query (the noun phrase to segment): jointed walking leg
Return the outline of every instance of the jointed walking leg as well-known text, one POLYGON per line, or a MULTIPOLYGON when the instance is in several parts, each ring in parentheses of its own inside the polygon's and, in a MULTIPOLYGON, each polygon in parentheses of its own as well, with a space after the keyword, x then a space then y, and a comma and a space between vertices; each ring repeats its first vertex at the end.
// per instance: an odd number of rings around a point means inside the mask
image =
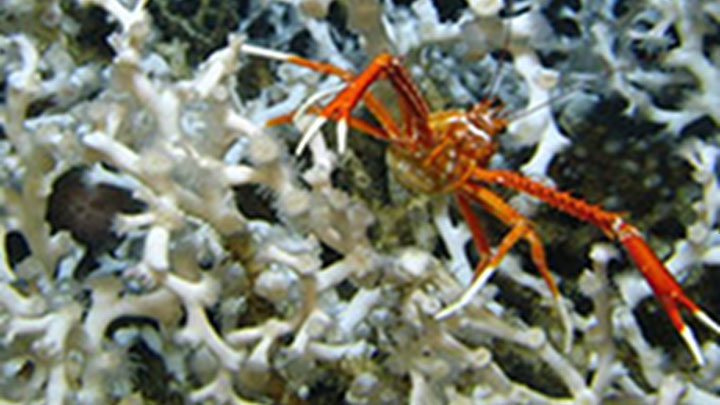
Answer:
POLYGON ((505 170, 494 170, 475 168, 472 178, 476 181, 498 184, 531 195, 565 213, 579 219, 596 225, 610 238, 622 244, 648 283, 686 345, 699 365, 703 365, 704 361, 700 347, 691 328, 685 323, 680 314, 680 307, 684 307, 697 319, 716 333, 720 335, 720 325, 715 321, 687 296, 682 288, 647 244, 638 230, 632 225, 624 221, 620 214, 607 211, 598 206, 589 204, 566 193, 533 181, 517 173, 505 170))
MULTIPOLYGON (((468 304, 474 296, 486 283, 493 274, 502 260, 512 247, 522 238, 530 244, 531 259, 543 278, 554 298, 556 307, 566 333, 563 348, 569 351, 572 335, 572 325, 568 312, 562 302, 562 298, 547 265, 544 250, 540 239, 533 229, 530 221, 512 208, 498 195, 486 188, 468 181, 458 192, 458 201, 465 201, 459 205, 462 211, 472 228, 474 219, 466 200, 471 200, 479 204, 492 215, 511 227, 510 231, 504 236, 497 249, 487 260, 481 260, 475 270, 472 283, 459 299, 435 315, 437 320, 449 317, 468 304)), ((487 241, 481 241, 479 245, 487 244, 487 241)))
POLYGON ((337 121, 338 150, 342 153, 345 148, 351 113, 359 101, 363 100, 391 138, 401 138, 399 128, 393 121, 389 112, 367 89, 378 79, 388 79, 398 95, 403 113, 410 116, 410 120, 406 121, 406 125, 413 125, 411 131, 417 131, 426 138, 432 134, 428 126, 429 107, 413 83, 408 73, 398 59, 387 53, 377 55, 364 70, 356 75, 333 65, 310 60, 294 55, 245 44, 240 51, 248 54, 295 64, 323 73, 340 77, 348 83, 333 100, 320 110, 319 115, 310 125, 299 142, 296 153, 301 153, 307 144, 328 120, 337 121))

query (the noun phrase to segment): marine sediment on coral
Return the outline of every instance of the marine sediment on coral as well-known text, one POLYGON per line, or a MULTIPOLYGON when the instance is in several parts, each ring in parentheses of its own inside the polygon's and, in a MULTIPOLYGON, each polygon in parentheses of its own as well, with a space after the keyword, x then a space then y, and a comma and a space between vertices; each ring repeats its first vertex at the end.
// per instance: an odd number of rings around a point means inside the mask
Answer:
MULTIPOLYGON (((511 122, 491 163, 565 189, 612 210, 627 212, 692 298, 717 319, 720 315, 715 272, 720 261, 718 170, 720 107, 720 1, 602 1, 260 0, 7 0, 0 2, 0 354, 0 403, 7 404, 413 404, 720 404, 720 348, 709 331, 696 327, 706 365, 696 366, 638 271, 600 232, 521 195, 502 194, 537 226, 573 324, 572 345, 563 352, 564 330, 547 287, 528 260, 524 247, 515 248, 469 306, 448 320, 438 321, 433 315, 464 292, 477 257, 467 228, 448 195, 417 195, 405 189, 387 168, 384 143, 352 131, 346 153, 337 154, 334 137, 317 137, 303 155, 293 153, 307 121, 266 128, 265 121, 294 111, 313 95, 342 85, 341 80, 300 67, 248 56, 242 47, 252 45, 297 54, 357 72, 380 50, 399 54, 430 105, 436 109, 465 107, 491 96, 502 102, 511 122)), ((487 233, 495 244, 507 229, 487 217, 487 233)))

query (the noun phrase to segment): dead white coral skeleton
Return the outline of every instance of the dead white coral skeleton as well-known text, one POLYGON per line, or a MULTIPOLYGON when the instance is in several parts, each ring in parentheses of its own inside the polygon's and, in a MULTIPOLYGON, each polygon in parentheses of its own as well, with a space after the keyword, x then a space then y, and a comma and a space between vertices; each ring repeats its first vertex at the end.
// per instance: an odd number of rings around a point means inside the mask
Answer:
MULTIPOLYGON (((699 268, 718 264, 717 134, 712 124, 718 122, 716 45, 711 37, 720 20, 720 2, 665 1, 552 3, 515 1, 516 16, 501 2, 472 2, 454 14, 430 1, 388 2, 250 1, 238 29, 198 65, 179 70, 169 55, 183 46, 160 35, 161 16, 150 14, 148 1, 88 0, 73 5, 99 7, 115 22, 107 39, 112 52, 108 59, 80 59, 67 40, 89 22, 76 19, 63 1, 5 2, 0 6, 0 60, 5 88, 1 103, 0 176, 0 318, 2 322, 0 400, 8 403, 73 404, 168 402, 179 397, 189 402, 228 404, 348 402, 353 404, 522 403, 558 404, 601 403, 610 398, 647 403, 717 404, 720 349, 709 339, 700 348, 706 363, 701 369, 688 366, 689 354, 677 344, 656 344, 658 332, 643 326, 650 291, 636 271, 618 276, 609 267, 620 255, 597 235, 587 240, 588 269, 555 269, 573 294, 565 298, 576 335, 568 354, 561 351, 563 329, 552 313, 553 300, 540 278, 524 269, 522 255, 509 255, 498 272, 461 313, 442 323, 432 317, 462 292, 471 275, 473 260, 464 248, 472 237, 445 199, 392 192, 383 205, 334 177, 364 152, 350 133, 346 156, 337 155, 319 136, 308 145, 310 163, 297 163, 291 145, 300 131, 264 129, 263 122, 294 110, 320 89, 336 89, 340 81, 294 67, 280 65, 269 83, 251 95, 243 76, 251 62, 242 54, 259 25, 273 26, 264 45, 281 50, 285 43, 310 41, 314 58, 354 71, 360 66, 358 55, 383 43, 408 56, 410 71, 435 99, 469 103, 499 67, 506 73, 495 93, 518 112, 495 165, 519 164, 521 172, 539 178, 556 175, 551 164, 584 140, 559 128, 580 127, 603 94, 582 90, 538 110, 566 80, 602 77, 624 102, 624 114, 665 126, 656 134, 689 166, 671 186, 685 197, 686 215, 675 219, 683 232, 663 235, 657 248, 668 255, 665 265, 680 281, 692 283, 699 268), (59 183, 71 172, 77 177, 66 200, 57 202, 76 224, 98 224, 80 219, 110 218, 112 229, 85 239, 77 229, 56 229, 46 218, 59 183), (484 57, 472 65, 457 57, 503 47, 502 26, 512 21, 509 57, 484 57), (662 100, 663 91, 681 98, 675 105, 662 100), (139 383, 138 376, 152 369, 149 386, 139 383), (532 153, 517 157, 513 149, 533 146, 532 153), (575 37, 557 27, 581 27, 575 37), (338 8, 347 12, 347 23, 337 16, 338 8), (362 26, 373 18, 377 31, 362 26), (440 81, 435 90, 423 77, 440 81), (583 47, 591 60, 578 58, 583 47)), ((540 209, 532 201, 512 199, 529 214, 540 209)), ((377 173, 362 164, 350 177, 377 173)), ((393 179, 370 178, 394 190, 393 179)), ((714 300, 698 287, 696 300, 714 300)), ((643 144, 642 134, 622 134, 643 144)), ((645 174, 639 162, 630 173, 645 174)))

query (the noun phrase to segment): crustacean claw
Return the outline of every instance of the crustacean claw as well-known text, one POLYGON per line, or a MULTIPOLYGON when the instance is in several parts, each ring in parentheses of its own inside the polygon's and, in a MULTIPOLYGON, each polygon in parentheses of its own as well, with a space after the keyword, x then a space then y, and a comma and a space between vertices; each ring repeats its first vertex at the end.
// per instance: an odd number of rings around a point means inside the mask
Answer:
POLYGON ((720 325, 706 313, 686 295, 682 288, 647 244, 635 227, 618 218, 613 227, 618 239, 632 258, 650 286, 661 305, 669 317, 673 325, 687 346, 698 365, 703 366, 705 363, 700 346, 693 331, 682 318, 680 312, 680 307, 687 309, 692 315, 716 334, 720 334, 720 325))

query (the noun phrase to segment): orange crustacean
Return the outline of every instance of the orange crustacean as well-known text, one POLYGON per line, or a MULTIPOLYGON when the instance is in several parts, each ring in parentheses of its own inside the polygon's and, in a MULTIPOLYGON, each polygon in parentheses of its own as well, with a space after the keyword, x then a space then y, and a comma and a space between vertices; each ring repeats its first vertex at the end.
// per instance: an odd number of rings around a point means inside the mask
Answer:
MULTIPOLYGON (((638 229, 626 220, 623 214, 609 211, 559 190, 526 177, 515 171, 488 168, 489 160, 497 150, 497 136, 506 129, 508 122, 499 115, 500 107, 488 101, 483 101, 467 109, 432 111, 399 58, 387 53, 377 55, 364 70, 356 74, 330 64, 315 61, 291 54, 245 44, 241 51, 246 54, 290 63, 342 78, 346 83, 330 102, 321 107, 313 106, 302 109, 317 114, 299 142, 296 152, 300 154, 327 121, 336 121, 338 150, 342 153, 346 147, 349 126, 388 143, 390 164, 398 173, 399 180, 411 189, 426 193, 451 192, 470 230, 479 258, 471 284, 457 300, 436 314, 438 321, 451 316, 467 304, 492 275, 505 255, 519 240, 526 240, 530 247, 530 256, 556 301, 560 316, 567 321, 569 316, 561 302, 559 290, 549 270, 542 243, 530 220, 516 210, 488 186, 495 185, 525 193, 573 217, 596 226, 609 238, 622 245, 648 283, 697 363, 704 364, 702 352, 692 330, 681 317, 680 308, 683 307, 715 333, 720 334, 720 325, 690 299, 646 242, 638 229), (493 251, 473 209, 473 205, 480 207, 511 228, 493 251), (400 123, 369 89, 379 79, 389 82, 397 96, 400 113, 400 123), (361 101, 379 124, 373 124, 352 115, 352 111, 361 101)), ((270 120, 267 125, 276 125, 291 121, 293 113, 270 120)))

